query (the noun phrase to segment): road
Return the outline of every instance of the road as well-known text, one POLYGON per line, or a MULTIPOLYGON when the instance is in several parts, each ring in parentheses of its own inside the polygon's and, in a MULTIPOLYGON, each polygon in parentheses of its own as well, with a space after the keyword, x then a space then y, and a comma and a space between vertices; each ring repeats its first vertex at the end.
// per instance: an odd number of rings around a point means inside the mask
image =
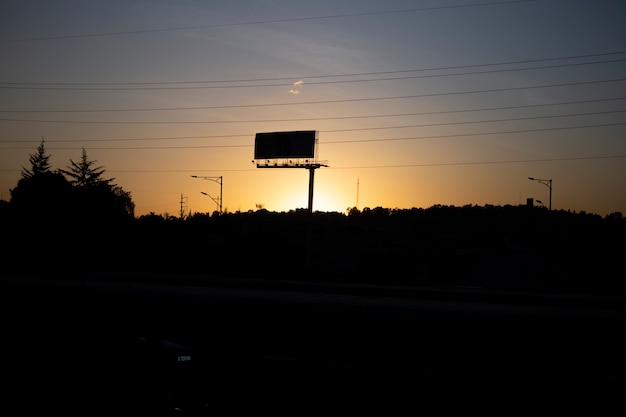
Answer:
POLYGON ((40 273, 3 275, 1 279, 4 377, 10 386, 8 404, 27 415, 35 406, 83 413, 96 407, 104 413, 119 408, 155 415, 238 415, 261 412, 277 415, 338 415, 389 414, 391 410, 423 411, 425 407, 474 409, 497 408, 503 404, 577 409, 583 405, 618 404, 626 385, 623 332, 626 321, 626 304, 619 298, 493 292, 460 288, 418 288, 225 278, 221 277, 90 272, 40 273))

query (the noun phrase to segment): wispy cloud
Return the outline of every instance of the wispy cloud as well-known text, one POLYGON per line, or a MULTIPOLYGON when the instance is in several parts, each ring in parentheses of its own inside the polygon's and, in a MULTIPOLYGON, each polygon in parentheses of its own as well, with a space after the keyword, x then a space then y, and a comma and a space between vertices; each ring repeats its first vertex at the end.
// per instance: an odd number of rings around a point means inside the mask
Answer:
POLYGON ((289 92, 290 93, 295 95, 299 94, 299 90, 296 88, 298 88, 303 85, 304 82, 301 80, 294 82, 293 85, 295 88, 290 89, 289 92))

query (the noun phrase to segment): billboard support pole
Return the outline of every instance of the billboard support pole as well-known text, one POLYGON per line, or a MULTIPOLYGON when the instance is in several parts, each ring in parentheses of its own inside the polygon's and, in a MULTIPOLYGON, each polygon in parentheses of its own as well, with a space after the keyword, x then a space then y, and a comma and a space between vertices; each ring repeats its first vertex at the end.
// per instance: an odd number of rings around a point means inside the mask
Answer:
POLYGON ((308 204, 308 208, 309 214, 312 214, 313 210, 313 199, 314 179, 314 175, 315 167, 309 167, 309 185, 308 204))
POLYGON ((309 268, 311 264, 312 238, 312 224, 313 202, 314 176, 316 166, 308 166, 309 172, 309 183, 308 206, 307 232, 306 249, 306 256, 305 263, 307 268, 309 268))

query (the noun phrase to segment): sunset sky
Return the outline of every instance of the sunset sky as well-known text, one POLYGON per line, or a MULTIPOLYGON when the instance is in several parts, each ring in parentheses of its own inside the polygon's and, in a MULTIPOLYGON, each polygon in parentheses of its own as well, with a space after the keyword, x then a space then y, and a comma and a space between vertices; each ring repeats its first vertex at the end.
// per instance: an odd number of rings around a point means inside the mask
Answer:
POLYGON ((518 205, 530 198, 549 204, 549 187, 527 178, 552 179, 552 208, 604 215, 626 209, 626 0, 546 0, 524 1, 455 0, 335 0, 181 1, 151 0, 53 1, 3 0, 0 4, 0 191, 2 200, 10 200, 10 193, 43 138, 55 170, 80 159, 83 148, 116 184, 129 191, 136 206, 135 215, 214 212, 221 188, 217 182, 191 176, 222 178, 223 208, 229 212, 255 210, 286 211, 308 207, 309 172, 305 169, 260 169, 252 162, 256 132, 318 130, 320 159, 329 165, 315 171, 313 210, 345 212, 348 207, 425 208, 435 205, 518 205))

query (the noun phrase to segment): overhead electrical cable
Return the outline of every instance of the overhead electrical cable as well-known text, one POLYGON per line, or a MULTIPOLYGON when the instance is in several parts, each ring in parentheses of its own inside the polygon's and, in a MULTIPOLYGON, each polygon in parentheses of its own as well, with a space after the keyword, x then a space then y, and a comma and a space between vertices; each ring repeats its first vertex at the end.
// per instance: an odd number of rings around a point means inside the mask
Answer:
POLYGON ((480 161, 453 162, 447 163, 436 163, 414 164, 379 165, 352 166, 338 167, 334 166, 328 168, 330 169, 363 169, 386 168, 428 167, 451 166, 478 165, 506 164, 521 163, 554 162, 587 160, 610 159, 621 159, 626 158, 626 155, 604 155, 602 156, 574 157, 554 158, 529 159, 513 160, 480 161))
MULTIPOLYGON (((622 126, 626 125, 626 122, 617 122, 613 123, 603 123, 572 126, 564 126, 540 128, 480 132, 439 135, 419 136, 392 138, 358 139, 352 140, 329 141, 325 140, 323 144, 344 144, 359 143, 382 142, 404 141, 434 139, 445 139, 465 137, 474 137, 496 135, 528 133, 596 128, 622 126)), ((246 144, 209 145, 171 146, 155 146, 133 147, 89 147, 89 149, 98 150, 159 150, 182 149, 234 148, 248 147, 254 147, 254 144, 246 144)), ((60 147, 54 146, 47 146, 48 149, 67 150, 74 150, 84 148, 68 147, 60 147)), ((32 148, 9 146, 5 146, 0 149, 30 149, 32 148)), ((254 134, 242 135, 239 137, 250 137, 254 134)), ((326 131, 320 131, 320 133, 330 133, 326 131)))
MULTIPOLYGON (((412 128, 459 125, 485 123, 508 122, 513 121, 532 120, 584 116, 622 113, 626 112, 626 108, 621 110, 611 110, 592 112, 584 112, 554 115, 529 116, 513 118, 506 118, 453 122, 433 123, 410 125, 387 126, 375 127, 354 128, 333 130, 327 130, 324 132, 367 131, 406 128, 412 128)), ((122 124, 167 124, 190 123, 196 123, 200 124, 211 123, 202 121, 192 122, 171 122, 167 121, 147 122, 113 122, 109 121, 105 122, 89 121, 52 121, 32 120, 10 119, 0 119, 0 121, 30 121, 50 123, 91 123, 122 124)))
POLYGON ((325 133, 337 132, 360 131, 367 131, 393 129, 411 128, 434 127, 449 126, 486 123, 496 123, 516 121, 547 119, 569 117, 577 117, 584 116, 605 114, 626 113, 626 109, 624 110, 619 110, 595 112, 586 112, 558 115, 528 116, 527 117, 478 120, 455 122, 433 123, 410 125, 406 125, 374 127, 358 128, 342 129, 326 130, 325 133))
MULTIPOLYGON (((469 109, 449 110, 407 113, 377 114, 354 116, 345 116, 306 118, 274 119, 238 120, 229 120, 207 121, 203 123, 220 124, 258 123, 293 122, 335 120, 360 119, 385 118, 432 115, 462 113, 491 111, 508 110, 557 106, 561 106, 577 104, 584 104, 604 102, 626 100, 626 97, 609 98, 570 101, 550 103, 508 106, 503 106, 469 109)), ((0 113, 12 113, 15 111, 0 111, 0 113)), ((0 139, 0 143, 8 141, 0 139)), ((73 112, 68 110, 59 112, 73 112)), ((49 111, 53 114, 57 111, 49 111)), ((188 108, 196 110, 199 108, 188 108)), ((31 112, 39 112, 37 111, 28 111, 31 112)))
MULTIPOLYGON (((626 112, 626 110, 605 110, 607 111, 589 112, 585 112, 555 115, 529 116, 514 118, 507 118, 479 120, 455 122, 433 123, 410 125, 387 126, 375 127, 355 128, 325 131, 328 132, 344 131, 367 130, 373 130, 422 127, 445 126, 484 123, 504 122, 515 121, 544 119, 596 115, 622 113, 626 112)), ((204 124, 213 122, 197 121, 188 121, 184 122, 168 121, 153 121, 141 122, 137 121, 117 122, 108 121, 104 122, 92 121, 64 121, 42 120, 18 119, 0 119, 0 121, 38 122, 47 123, 80 123, 97 124, 101 123, 110 124, 177 124, 181 123, 186 124, 204 124)))
POLYGON ((528 133, 552 131, 576 129, 596 128, 603 127, 622 126, 626 125, 626 122, 618 122, 614 123, 607 123, 586 125, 553 127, 545 128, 523 129, 486 132, 440 135, 423 136, 415 137, 389 138, 365 139, 334 141, 324 141, 324 144, 366 143, 375 142, 381 142, 402 141, 411 140, 434 139, 440 139, 460 137, 487 136, 492 135, 505 134, 528 133))
MULTIPOLYGON (((515 65, 551 61, 566 60, 626 54, 626 51, 615 51, 603 53, 565 56, 525 60, 507 61, 478 64, 474 64, 440 67, 434 67, 417 69, 397 70, 356 73, 298 76, 267 78, 239 79, 214 80, 194 81, 172 81, 150 82, 101 82, 79 83, 37 82, 0 82, 0 84, 15 85, 67 86, 109 85, 162 85, 185 84, 226 83, 277 81, 289 81, 295 79, 308 79, 331 78, 378 75, 417 72, 423 72, 475 68, 493 66, 515 65)), ((622 61, 621 59, 615 62, 622 61)))
MULTIPOLYGON (((626 77, 616 79, 598 80, 579 82, 548 84, 532 86, 516 87, 507 87, 490 89, 458 91, 441 93, 429 93, 413 95, 348 99, 312 101, 308 102, 294 102, 250 104, 207 106, 203 108, 208 109, 243 108, 286 106, 358 102, 420 98, 429 97, 459 95, 488 93, 525 90, 548 88, 597 84, 619 82, 626 81, 626 77)), ((184 124, 211 123, 211 121, 106 121, 55 120, 35 119, 0 118, 1 121, 40 123, 94 124, 184 124)))
POLYGON ((534 2, 542 0, 510 0, 508 1, 497 1, 457 5, 436 6, 406 9, 365 12, 358 12, 341 14, 317 16, 293 18, 274 19, 243 22, 224 23, 188 26, 180 26, 176 27, 108 32, 75 34, 50 36, 16 38, 0 40, 0 43, 11 43, 44 41, 68 39, 90 38, 131 35, 192 30, 255 25, 263 24, 318 20, 368 16, 388 14, 393 14, 464 8, 505 5, 509 4, 534 2))
MULTIPOLYGON (((201 85, 180 87, 111 87, 111 85, 122 85, 120 84, 109 84, 105 87, 84 87, 84 85, 104 85, 102 84, 79 84, 83 86, 75 86, 67 87, 72 84, 50 83, 34 83, 0 82, 0 89, 25 90, 70 91, 128 91, 151 90, 180 90, 213 89, 257 88, 266 87, 284 87, 293 85, 293 82, 277 84, 250 84, 238 85, 234 84, 214 86, 201 85)), ((496 73, 514 72, 591 65, 621 62, 626 61, 626 58, 620 59, 578 63, 559 64, 519 68, 511 68, 479 71, 421 75, 380 78, 325 81, 307 81, 306 85, 318 85, 394 81, 411 79, 434 78, 473 75, 480 75, 496 73)), ((175 83, 133 83, 133 85, 138 85, 155 84, 162 85, 166 84, 170 85, 175 83)), ((187 84, 200 82, 188 82, 187 84)), ((129 82, 123 85, 130 85, 129 82)), ((178 81, 174 84, 180 84, 178 81)), ((210 83, 206 81, 204 83, 210 83)))
MULTIPOLYGON (((397 168, 428 167, 451 166, 478 165, 507 164, 524 163, 553 162, 562 162, 592 160, 621 159, 626 158, 626 154, 620 154, 616 155, 602 155, 574 157, 525 159, 513 160, 477 161, 442 162, 436 163, 406 164, 376 165, 346 166, 331 166, 327 169, 339 170, 346 169, 364 169, 397 168)), ((116 174, 123 173, 189 173, 212 172, 247 172, 258 171, 255 169, 247 169, 218 168, 214 169, 195 169, 173 170, 124 170, 108 169, 107 172, 116 174)), ((21 172, 21 170, 15 169, 0 169, 0 172, 21 172)))

